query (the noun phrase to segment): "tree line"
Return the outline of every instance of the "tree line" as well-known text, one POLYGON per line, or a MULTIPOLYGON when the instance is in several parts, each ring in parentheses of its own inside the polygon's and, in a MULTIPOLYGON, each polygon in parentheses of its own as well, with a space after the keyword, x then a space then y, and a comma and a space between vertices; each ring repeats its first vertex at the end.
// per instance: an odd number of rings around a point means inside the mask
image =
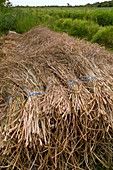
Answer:
POLYGON ((98 2, 91 4, 89 3, 84 6, 89 7, 113 7, 113 0, 110 1, 98 2))

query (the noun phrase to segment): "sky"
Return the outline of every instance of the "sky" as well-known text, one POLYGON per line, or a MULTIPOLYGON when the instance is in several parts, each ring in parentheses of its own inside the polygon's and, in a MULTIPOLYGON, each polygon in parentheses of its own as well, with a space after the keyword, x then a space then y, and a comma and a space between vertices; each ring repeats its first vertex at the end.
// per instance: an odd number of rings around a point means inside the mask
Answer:
POLYGON ((38 6, 53 5, 66 6, 67 4, 68 3, 73 6, 78 5, 84 5, 88 3, 93 4, 91 3, 99 2, 103 2, 106 0, 9 0, 13 5, 13 6, 17 5, 21 5, 26 6, 26 5, 31 6, 38 6))

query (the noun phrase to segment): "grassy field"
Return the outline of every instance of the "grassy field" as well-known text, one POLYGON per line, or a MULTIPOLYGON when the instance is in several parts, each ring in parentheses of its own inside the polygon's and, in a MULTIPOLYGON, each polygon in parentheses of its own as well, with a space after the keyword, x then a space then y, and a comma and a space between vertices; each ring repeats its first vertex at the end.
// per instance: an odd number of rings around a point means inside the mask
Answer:
POLYGON ((32 27, 42 25, 47 26, 53 30, 56 31, 65 32, 72 36, 82 39, 85 39, 94 43, 97 43, 111 49, 113 49, 113 8, 90 8, 62 7, 40 7, 35 8, 25 7, 14 7, 16 8, 9 9, 5 9, 1 11, 0 12, 0 33, 3 33, 8 31, 9 30, 13 30, 19 33, 23 33, 31 29, 32 27))

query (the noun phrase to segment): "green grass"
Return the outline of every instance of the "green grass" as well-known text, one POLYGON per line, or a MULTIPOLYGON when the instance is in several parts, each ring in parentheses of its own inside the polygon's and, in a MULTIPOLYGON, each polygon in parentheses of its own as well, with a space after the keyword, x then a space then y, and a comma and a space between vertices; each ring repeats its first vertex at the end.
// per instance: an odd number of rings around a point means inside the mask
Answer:
POLYGON ((108 26, 110 27, 105 27, 100 29, 93 37, 91 41, 94 43, 97 43, 111 49, 113 49, 113 26, 108 26))
POLYGON ((94 43, 98 43, 101 45, 103 45, 108 48, 113 49, 113 38, 112 34, 113 18, 113 9, 111 8, 74 8, 68 7, 70 8, 62 7, 46 7, 40 8, 42 7, 35 8, 25 7, 27 8, 19 7, 20 8, 15 7, 15 8, 0 10, 0 33, 4 33, 8 31, 9 30, 13 30, 19 33, 23 33, 31 29, 32 27, 41 25, 46 26, 47 26, 55 31, 65 32, 72 36, 82 39, 85 39, 94 43))
POLYGON ((68 33, 68 34, 81 39, 85 39, 89 41, 90 41, 95 33, 97 33, 97 32, 99 29, 99 25, 95 23, 92 21, 83 20, 79 19, 73 20, 70 18, 61 18, 63 19, 59 19, 56 23, 56 30, 57 30, 68 33))

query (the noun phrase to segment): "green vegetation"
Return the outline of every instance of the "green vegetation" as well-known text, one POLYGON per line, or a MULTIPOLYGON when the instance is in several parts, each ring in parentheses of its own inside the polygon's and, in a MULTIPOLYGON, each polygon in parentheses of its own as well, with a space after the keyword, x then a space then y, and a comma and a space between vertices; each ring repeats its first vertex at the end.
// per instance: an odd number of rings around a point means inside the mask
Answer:
POLYGON ((92 41, 93 42, 95 42, 108 48, 109 48, 113 49, 113 26, 108 26, 110 27, 105 27, 101 29, 93 36, 92 41))
POLYGON ((41 25, 46 26, 55 31, 65 32, 72 36, 82 39, 83 39, 103 45, 108 48, 113 49, 113 9, 111 8, 91 8, 83 7, 85 8, 79 7, 72 7, 68 7, 15 7, 3 8, 3 10, 0 10, 0 33, 5 33, 9 30, 11 30, 15 31, 19 33, 23 33, 31 29, 32 27, 41 25))
POLYGON ((7 3, 6 0, 0 0, 0 7, 6 6, 4 5, 7 3))
POLYGON ((76 37, 83 39, 83 38, 87 40, 91 40, 93 36, 99 29, 99 25, 91 21, 90 21, 79 19, 72 20, 71 18, 64 18, 62 19, 58 19, 60 20, 56 23, 57 29, 59 29, 61 31, 68 33, 68 34, 73 36, 76 37))
POLYGON ((85 6, 90 7, 113 7, 113 0, 110 1, 98 2, 92 4, 88 4, 85 6))
POLYGON ((8 0, 0 0, 0 10, 4 7, 11 7, 12 5, 10 1, 8 0))

